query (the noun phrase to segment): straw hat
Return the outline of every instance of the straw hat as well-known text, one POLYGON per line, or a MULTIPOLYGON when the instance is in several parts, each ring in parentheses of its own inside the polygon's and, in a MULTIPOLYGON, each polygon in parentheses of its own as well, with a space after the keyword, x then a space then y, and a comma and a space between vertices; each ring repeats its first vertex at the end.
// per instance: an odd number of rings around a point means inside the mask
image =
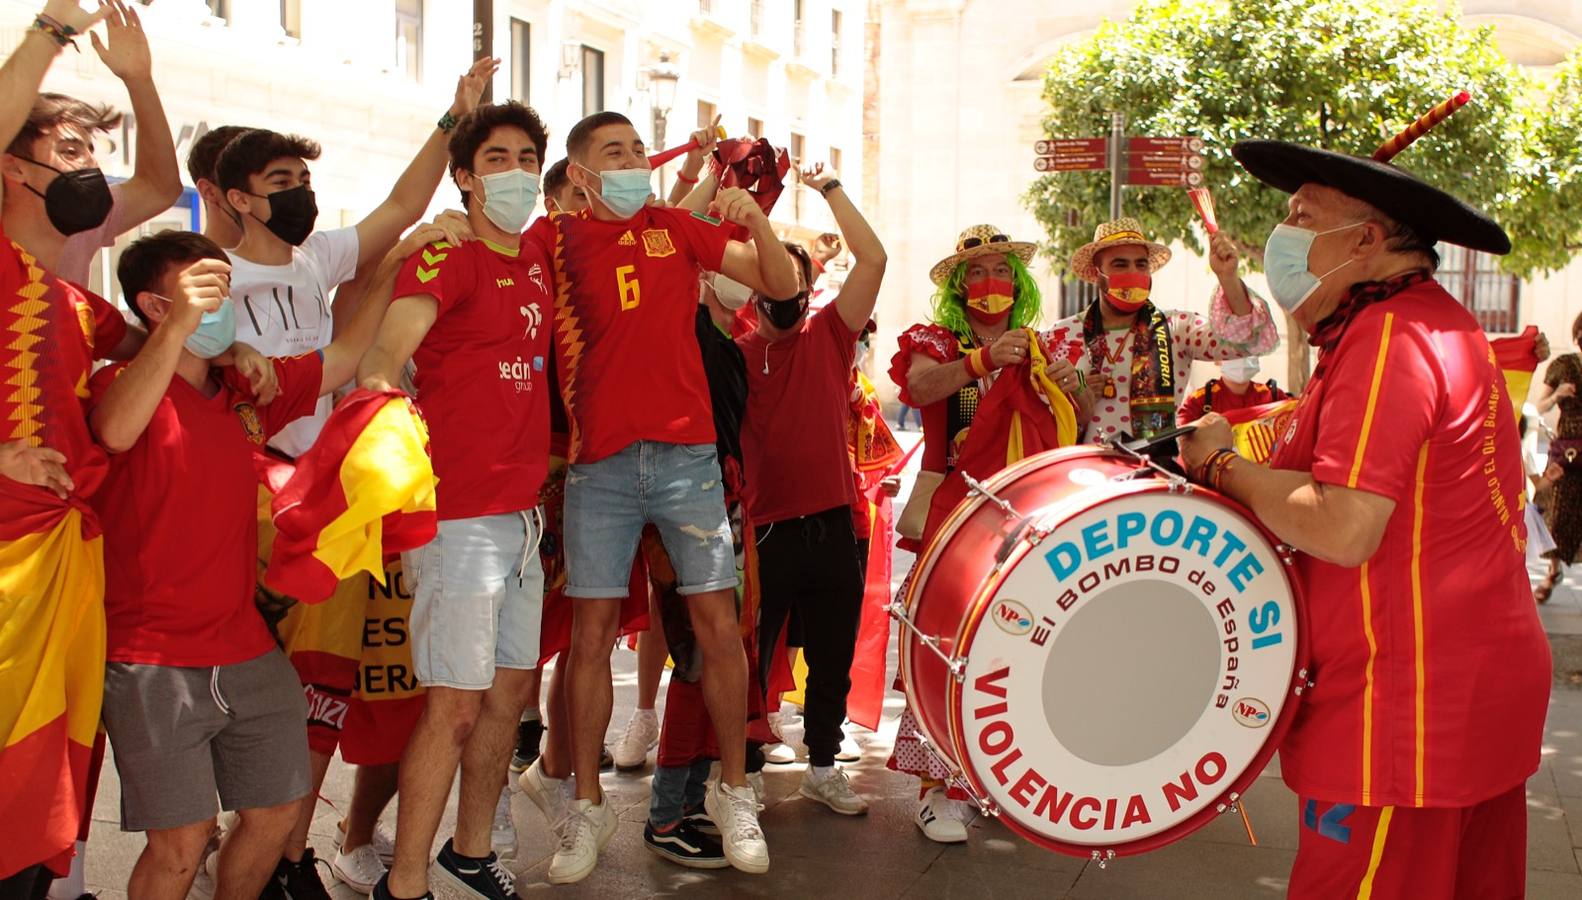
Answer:
POLYGON ((1099 274, 1094 262, 1094 257, 1099 251, 1122 246, 1138 246, 1148 249, 1150 273, 1161 269, 1171 258, 1171 251, 1164 245, 1149 241, 1144 237, 1140 223, 1134 218, 1124 217, 1115 221, 1101 224, 1096 229, 1093 241, 1077 249, 1071 259, 1071 269, 1076 276, 1091 283, 1097 283, 1099 274))
POLYGON ((956 252, 935 264, 930 272, 931 281, 937 285, 943 283, 958 264, 976 258, 998 254, 1014 254, 1025 263, 1031 262, 1037 247, 1033 243, 1012 241, 1003 231, 991 225, 979 224, 968 228, 961 232, 956 245, 956 252))

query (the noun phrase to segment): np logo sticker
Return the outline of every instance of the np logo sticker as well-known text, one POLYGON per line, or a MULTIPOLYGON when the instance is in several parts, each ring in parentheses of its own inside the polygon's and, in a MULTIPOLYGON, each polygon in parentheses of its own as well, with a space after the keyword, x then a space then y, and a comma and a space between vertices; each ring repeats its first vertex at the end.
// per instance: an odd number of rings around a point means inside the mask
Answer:
POLYGON ((1011 599, 1001 599, 993 605, 991 615, 996 625, 1009 634, 1019 636, 1027 633, 1032 629, 1033 621, 1027 607, 1018 601, 1011 599))
POLYGON ((1261 728, 1269 724, 1271 718, 1269 709, 1266 704, 1256 698, 1241 698, 1234 701, 1233 712, 1233 717, 1240 724, 1249 728, 1261 728))

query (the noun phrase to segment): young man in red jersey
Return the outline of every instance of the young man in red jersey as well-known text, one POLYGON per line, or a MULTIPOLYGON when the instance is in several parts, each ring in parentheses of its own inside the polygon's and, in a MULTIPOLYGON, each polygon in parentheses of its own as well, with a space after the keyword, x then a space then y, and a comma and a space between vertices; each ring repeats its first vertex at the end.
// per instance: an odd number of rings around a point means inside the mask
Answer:
POLYGON ((455 834, 439 852, 435 874, 470 896, 500 900, 512 897, 513 880, 491 848, 491 829, 518 723, 540 652, 543 575, 536 551, 543 524, 535 506, 548 467, 550 276, 548 259, 521 235, 539 197, 539 166, 548 135, 537 114, 515 101, 479 107, 458 124, 449 145, 453 178, 461 192, 474 242, 433 244, 412 259, 398 280, 388 319, 360 371, 362 385, 375 390, 390 390, 408 358, 416 362, 416 400, 430 427, 439 531, 431 544, 409 555, 416 592, 411 617, 414 668, 427 690, 426 706, 402 760, 394 865, 372 894, 379 899, 428 897, 429 853, 459 764, 462 782, 455 834))
MULTIPOLYGON (((90 424, 99 443, 112 454, 106 485, 93 502, 105 528, 107 641, 104 716, 121 781, 123 829, 147 831, 147 843, 130 877, 129 896, 168 898, 184 897, 214 827, 215 799, 241 816, 219 854, 216 894, 249 897, 263 891, 309 785, 303 696, 295 675, 255 607, 256 483, 253 456, 271 434, 313 410, 320 396, 349 379, 376 330, 384 305, 369 302, 325 350, 274 362, 281 393, 267 406, 237 373, 212 363, 233 341, 235 329, 225 252, 200 234, 167 231, 134 243, 122 256, 117 270, 123 293, 151 335, 132 363, 107 367, 92 377, 90 424)), ((394 277, 393 257, 385 262, 386 280, 394 277)))
POLYGON ((576 795, 548 875, 555 884, 586 878, 616 827, 615 815, 599 789, 598 762, 612 703, 609 654, 641 529, 650 522, 659 529, 686 597, 704 658, 704 692, 722 749, 722 776, 705 801, 732 864, 746 871, 766 872, 769 858, 757 820, 756 799, 745 777, 746 659, 737 630, 735 561, 723 495, 709 395, 694 332, 700 270, 719 271, 779 299, 799 290, 795 266, 752 197, 738 188, 722 191, 713 205, 727 220, 748 230, 754 243, 734 242, 719 218, 654 205, 645 145, 627 118, 607 111, 583 119, 568 135, 569 175, 591 203, 587 212, 541 220, 530 233, 552 251, 556 276, 555 327, 558 373, 571 429, 566 497, 567 593, 576 599, 568 703, 578 714, 573 736, 576 795))

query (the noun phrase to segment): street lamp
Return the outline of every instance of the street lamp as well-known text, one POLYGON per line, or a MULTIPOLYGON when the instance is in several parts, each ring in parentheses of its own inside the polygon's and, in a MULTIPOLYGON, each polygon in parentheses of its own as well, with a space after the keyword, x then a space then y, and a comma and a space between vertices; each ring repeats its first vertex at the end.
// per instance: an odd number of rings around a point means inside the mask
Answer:
MULTIPOLYGON (((673 107, 680 74, 679 70, 672 65, 669 54, 661 52, 658 63, 648 69, 647 74, 653 120, 653 134, 656 151, 664 149, 667 118, 673 107)), ((663 174, 661 174, 661 196, 664 196, 663 174)))

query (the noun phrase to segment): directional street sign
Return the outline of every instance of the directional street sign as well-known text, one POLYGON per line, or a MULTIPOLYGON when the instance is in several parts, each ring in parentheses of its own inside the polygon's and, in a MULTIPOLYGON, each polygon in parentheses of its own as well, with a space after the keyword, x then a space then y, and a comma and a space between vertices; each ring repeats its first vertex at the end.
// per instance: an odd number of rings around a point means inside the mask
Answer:
POLYGON ((1196 137, 1132 137, 1127 139, 1127 148, 1132 153, 1201 153, 1204 147, 1203 141, 1196 137))
POLYGON ((1126 171, 1125 184, 1139 186, 1180 186, 1195 187, 1202 184, 1203 176, 1197 172, 1131 168, 1126 171))
POLYGON ((1053 156, 1103 154, 1107 153, 1107 138, 1086 138, 1078 139, 1040 140, 1035 142, 1034 149, 1037 156, 1053 156))
POLYGON ((1034 169, 1039 172, 1055 172, 1106 169, 1109 165, 1107 154, 1095 154, 1055 156, 1042 156, 1034 159, 1034 169))
POLYGON ((1127 161, 1130 166, 1138 168, 1184 170, 1202 170, 1203 158, 1197 155, 1146 153, 1133 152, 1128 154, 1127 161))
POLYGON ((1189 136, 1169 137, 1124 137, 1122 118, 1115 116, 1110 137, 1050 139, 1035 141, 1034 170, 1041 173, 1101 170, 1110 170, 1112 179, 1112 212, 1119 208, 1118 185, 1198 187, 1203 183, 1204 143, 1201 138, 1189 136), (1112 146, 1120 146, 1120 152, 1111 157, 1112 146))

